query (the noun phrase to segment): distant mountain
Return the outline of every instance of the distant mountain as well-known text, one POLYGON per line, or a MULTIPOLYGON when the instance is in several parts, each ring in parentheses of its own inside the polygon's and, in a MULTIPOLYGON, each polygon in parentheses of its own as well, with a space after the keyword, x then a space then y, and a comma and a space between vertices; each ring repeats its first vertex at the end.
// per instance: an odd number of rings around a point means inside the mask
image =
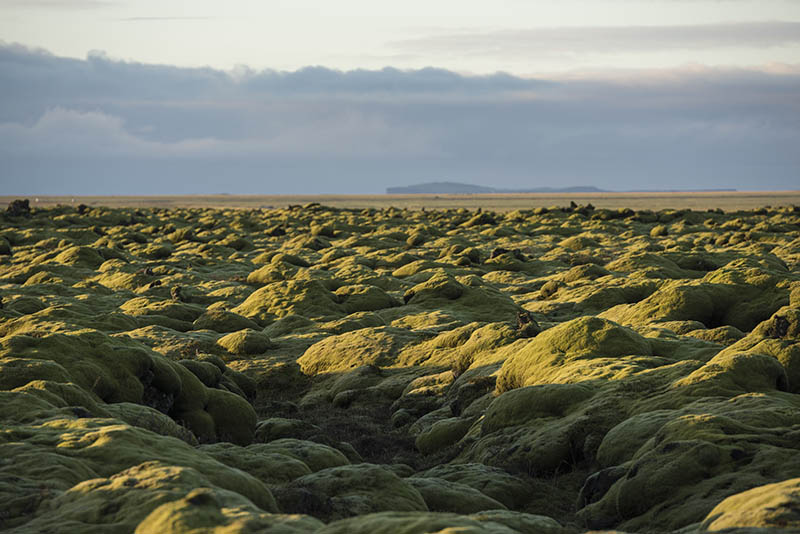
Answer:
POLYGON ((560 188, 554 188, 546 187, 542 188, 520 189, 506 189, 451 182, 432 182, 408 186, 390 187, 386 188, 386 193, 395 195, 410 194, 475 194, 520 193, 599 193, 607 191, 591 186, 579 186, 560 188))

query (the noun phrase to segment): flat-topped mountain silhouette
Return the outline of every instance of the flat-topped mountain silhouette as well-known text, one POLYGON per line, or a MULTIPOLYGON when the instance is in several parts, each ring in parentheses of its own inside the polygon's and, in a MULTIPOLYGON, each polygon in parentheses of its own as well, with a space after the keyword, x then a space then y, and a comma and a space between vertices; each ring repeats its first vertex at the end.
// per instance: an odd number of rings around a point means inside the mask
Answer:
POLYGON ((386 194, 485 194, 508 193, 598 193, 606 191, 593 186, 578 186, 559 188, 542 187, 538 188, 514 189, 497 188, 470 184, 451 182, 432 182, 407 186, 387 187, 386 194))

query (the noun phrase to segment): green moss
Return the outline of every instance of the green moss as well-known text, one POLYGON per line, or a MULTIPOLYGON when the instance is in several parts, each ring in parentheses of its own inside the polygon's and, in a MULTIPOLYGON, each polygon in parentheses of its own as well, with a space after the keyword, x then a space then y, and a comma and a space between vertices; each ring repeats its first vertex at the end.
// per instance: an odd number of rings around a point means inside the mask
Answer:
POLYGON ((435 422, 426 430, 422 432, 416 437, 415 444, 416 448, 423 454, 432 454, 440 451, 445 448, 454 444, 462 438, 467 432, 474 422, 473 420, 454 417, 440 420, 435 422))
MULTIPOLYGON (((650 355, 652 351, 650 344, 646 339, 629 329, 607 320, 594 317, 581 317, 544 331, 505 361, 498 376, 498 391, 502 392, 519 387, 542 383, 577 382, 598 376, 594 372, 591 360, 617 358, 633 355, 650 355), (566 365, 574 362, 573 371, 584 369, 583 373, 565 373, 566 365)), ((635 367, 639 365, 640 360, 630 359, 630 365, 635 367)), ((612 377, 617 373, 611 368, 610 372, 612 377)))
POLYGON ((284 283, 272 283, 254 292, 240 305, 231 311, 252 319, 258 323, 265 325, 278 318, 290 315, 299 315, 311 319, 345 315, 336 296, 321 283, 317 281, 301 280, 291 280, 284 283))
POLYGON ((421 476, 445 480, 465 485, 477 490, 510 508, 517 508, 531 496, 527 493, 528 485, 521 479, 501 469, 477 463, 459 463, 457 464, 443 464, 425 471, 421 476))
POLYGON ((212 417, 217 440, 228 441, 241 445, 250 444, 253 440, 257 418, 255 411, 248 401, 237 395, 220 389, 208 389, 208 402, 204 410, 212 417))
POLYGON ((487 410, 482 425, 483 432, 488 433, 507 427, 524 424, 534 419, 560 417, 564 417, 574 406, 591 398, 596 393, 593 389, 581 384, 548 384, 536 386, 529 386, 505 392, 495 399, 487 410))
POLYGON ((763 485, 729 497, 724 500, 711 511, 702 523, 701 528, 711 531, 742 528, 755 528, 774 529, 782 531, 787 529, 800 528, 800 520, 797 516, 796 510, 800 501, 800 478, 793 478, 781 482, 763 485))
POLYGON ((350 465, 349 460, 340 451, 329 446, 310 441, 291 438, 281 438, 262 445, 255 449, 262 453, 272 453, 288 456, 304 463, 313 472, 324 470, 335 467, 350 465))
POLYGON ((206 329, 221 333, 228 333, 246 329, 250 329, 254 330, 258 329, 258 325, 253 321, 238 314, 222 310, 208 310, 193 322, 193 328, 199 330, 206 329))
POLYGON ((345 312, 349 314, 366 311, 375 311, 401 305, 398 301, 383 290, 377 287, 369 285, 352 285, 348 286, 343 286, 335 291, 345 312))
POLYGON ((408 483, 420 492, 429 510, 433 512, 451 512, 465 515, 486 510, 506 510, 505 506, 497 501, 485 495, 479 491, 467 485, 429 477, 411 477, 406 479, 408 483))
POLYGON ((403 347, 419 340, 420 336, 399 328, 386 327, 367 328, 325 338, 308 348, 305 352, 297 361, 304 373, 309 374, 316 374, 345 371, 363 365, 374 365, 384 367, 392 366, 397 363, 397 359, 403 347))
POLYGON ((427 511, 427 505, 418 491, 411 485, 386 468, 369 463, 328 468, 297 479, 288 485, 290 489, 298 488, 324 499, 329 499, 330 508, 319 514, 320 518, 329 520, 384 511, 427 511))
POLYGON ((201 445, 200 450, 222 463, 245 472, 269 485, 284 484, 311 473, 309 467, 301 461, 291 456, 274 452, 275 448, 271 448, 265 444, 254 444, 243 447, 228 443, 219 443, 215 444, 201 445))
POLYGON ((246 329, 228 334, 217 340, 217 343, 231 353, 239 355, 250 355, 261 354, 265 352, 273 346, 269 338, 261 332, 251 329, 246 329))

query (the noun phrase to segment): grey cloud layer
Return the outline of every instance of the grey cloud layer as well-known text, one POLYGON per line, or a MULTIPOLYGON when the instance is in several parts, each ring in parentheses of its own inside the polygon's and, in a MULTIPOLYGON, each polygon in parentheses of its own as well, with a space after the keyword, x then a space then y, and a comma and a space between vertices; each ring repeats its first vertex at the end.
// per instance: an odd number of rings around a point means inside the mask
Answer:
POLYGON ((44 9, 51 10, 55 9, 70 10, 85 10, 90 9, 105 8, 114 6, 118 2, 98 0, 1 0, 0 7, 8 7, 17 9, 21 8, 36 9, 44 9))
POLYGON ((656 26, 580 27, 545 28, 444 34, 394 42, 390 45, 396 49, 406 51, 445 54, 477 54, 483 56, 513 56, 542 54, 635 52, 678 49, 696 49, 730 47, 768 47, 800 44, 800 22, 767 21, 719 24, 656 26))
POLYGON ((96 53, 84 60, 66 59, 12 45, 0 46, 0 188, 10 194, 80 193, 137 194, 180 193, 378 193, 387 186, 437 180, 463 181, 505 187, 530 187, 585 184, 612 189, 747 188, 797 189, 800 163, 800 69, 787 68, 779 74, 748 70, 699 70, 631 74, 613 79, 531 80, 504 75, 469 77, 438 69, 340 72, 317 67, 288 72, 239 70, 235 73, 118 62, 96 53))

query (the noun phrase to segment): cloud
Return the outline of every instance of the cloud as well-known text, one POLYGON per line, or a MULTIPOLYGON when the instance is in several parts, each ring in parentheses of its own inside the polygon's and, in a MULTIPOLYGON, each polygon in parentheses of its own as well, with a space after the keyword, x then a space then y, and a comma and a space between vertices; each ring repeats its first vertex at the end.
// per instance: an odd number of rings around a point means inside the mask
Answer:
POLYGON ((184 21, 213 20, 218 17, 206 16, 172 16, 168 17, 160 16, 139 16, 137 17, 130 17, 114 19, 117 20, 127 22, 161 22, 184 21))
POLYGON ((473 77, 433 68, 411 71, 393 69, 341 71, 312 67, 292 72, 256 71, 243 67, 232 72, 121 62, 93 52, 86 60, 65 59, 15 45, 0 45, 0 84, 5 90, 0 105, 0 188, 9 194, 82 193, 133 194, 184 193, 379 193, 391 185, 447 180, 508 187, 594 185, 610 189, 665 189, 698 188, 781 189, 796 188, 800 167, 800 66, 774 65, 760 69, 692 67, 662 71, 618 71, 577 75, 548 80, 519 78, 504 74, 473 77))
POLYGON ((762 48, 800 44, 800 22, 767 21, 692 25, 576 27, 543 28, 440 34, 390 43, 391 48, 401 51, 435 54, 451 54, 508 57, 513 57, 548 54, 641 52, 682 49, 698 49, 740 47, 753 47, 762 48))
POLYGON ((46 9, 50 10, 54 9, 71 10, 84 10, 113 7, 119 2, 98 0, 5 0, 0 3, 0 7, 39 9, 46 9))

